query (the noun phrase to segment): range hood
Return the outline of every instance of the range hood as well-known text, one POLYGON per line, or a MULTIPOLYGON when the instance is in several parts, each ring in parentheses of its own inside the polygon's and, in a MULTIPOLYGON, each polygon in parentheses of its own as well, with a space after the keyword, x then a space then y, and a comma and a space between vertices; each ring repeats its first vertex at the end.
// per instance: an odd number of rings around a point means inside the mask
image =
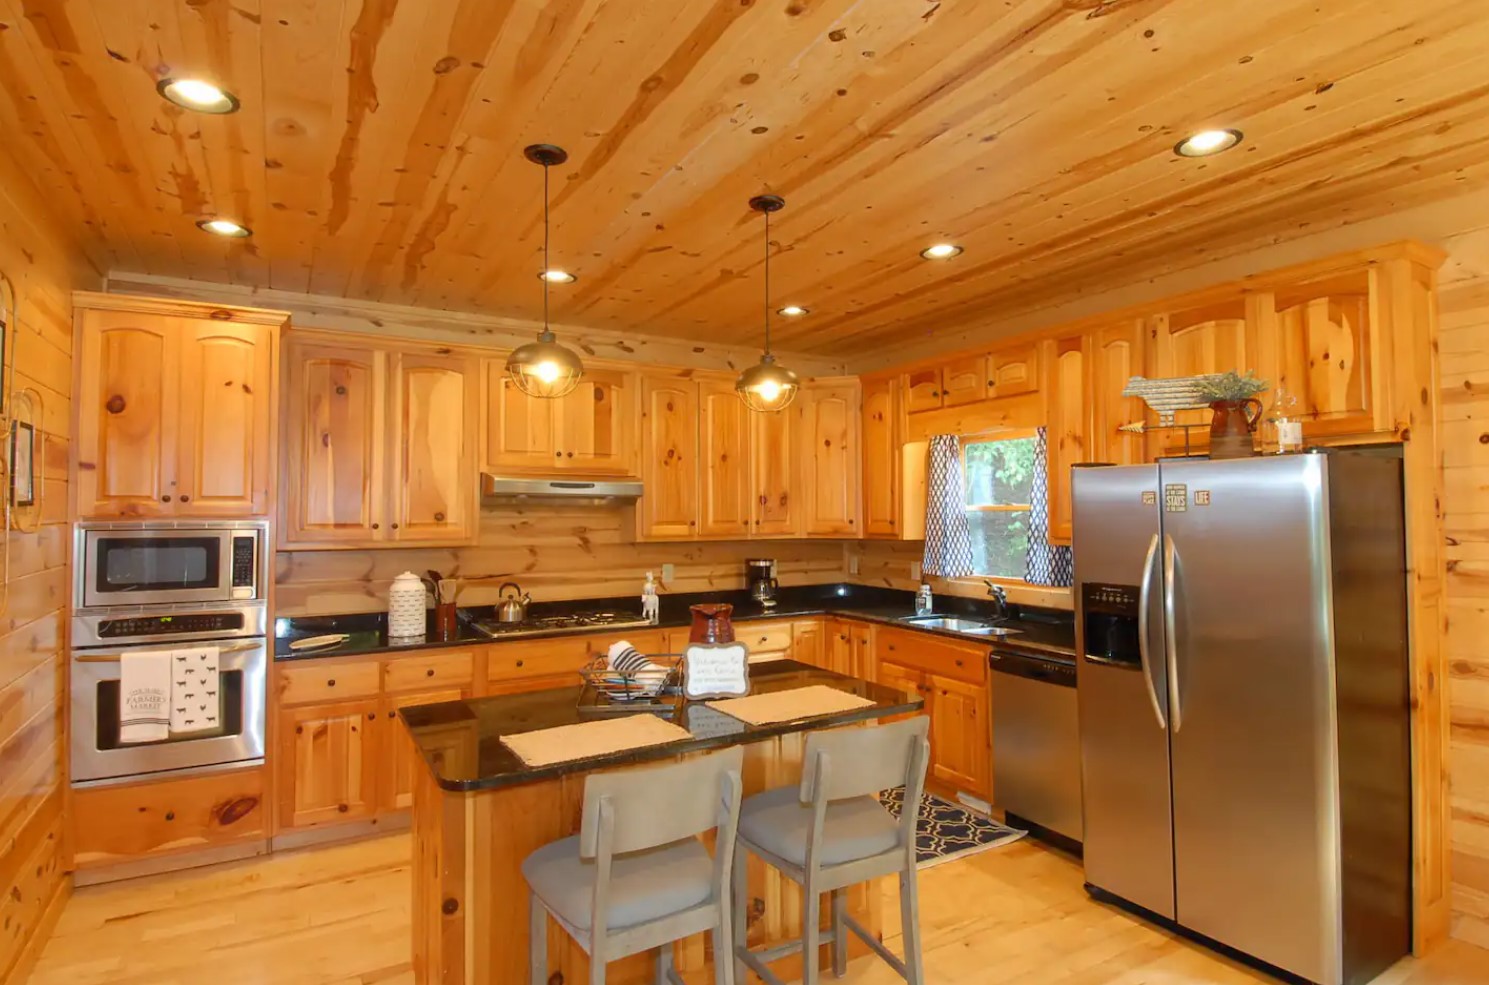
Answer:
POLYGON ((481 493, 483 502, 497 502, 532 499, 633 500, 642 495, 642 483, 638 480, 613 480, 547 479, 523 477, 510 477, 483 473, 481 477, 481 493))

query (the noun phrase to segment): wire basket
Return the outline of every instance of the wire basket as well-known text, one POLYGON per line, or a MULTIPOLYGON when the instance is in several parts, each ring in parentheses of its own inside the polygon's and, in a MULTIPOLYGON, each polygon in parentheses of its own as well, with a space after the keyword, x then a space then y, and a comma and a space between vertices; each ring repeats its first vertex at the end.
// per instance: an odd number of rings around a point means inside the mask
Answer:
POLYGON ((662 698, 681 693, 683 680, 683 656, 678 654, 644 655, 645 663, 639 667, 623 670, 612 667, 607 656, 598 656, 580 670, 583 686, 577 703, 586 710, 637 711, 671 709, 671 705, 661 702, 662 698))

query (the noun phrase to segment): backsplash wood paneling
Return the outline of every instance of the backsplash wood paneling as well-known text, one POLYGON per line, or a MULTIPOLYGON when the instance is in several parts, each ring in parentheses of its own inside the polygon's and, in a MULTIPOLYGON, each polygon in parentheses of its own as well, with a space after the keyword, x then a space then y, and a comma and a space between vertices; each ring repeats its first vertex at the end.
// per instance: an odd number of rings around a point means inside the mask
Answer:
POLYGON ((654 571, 660 581, 663 563, 675 564, 675 577, 660 587, 665 594, 744 588, 743 560, 752 557, 774 557, 782 585, 822 584, 844 580, 845 547, 842 541, 743 541, 679 543, 635 543, 633 509, 574 504, 483 509, 477 547, 333 552, 280 552, 276 559, 276 616, 383 611, 389 582, 402 571, 432 568, 465 581, 459 600, 462 605, 490 604, 503 581, 516 581, 538 601, 630 595, 639 598, 646 570, 654 571))

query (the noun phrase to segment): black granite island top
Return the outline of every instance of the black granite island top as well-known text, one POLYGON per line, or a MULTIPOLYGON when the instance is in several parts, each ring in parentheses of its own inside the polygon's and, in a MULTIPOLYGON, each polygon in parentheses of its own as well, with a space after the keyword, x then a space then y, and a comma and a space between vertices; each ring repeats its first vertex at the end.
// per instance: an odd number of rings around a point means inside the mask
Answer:
POLYGON ((693 733, 693 739, 534 768, 527 766, 500 742, 503 736, 573 724, 616 715, 583 711, 579 706, 580 686, 403 708, 398 713, 441 788, 455 792, 494 790, 571 774, 674 758, 678 755, 751 743, 771 737, 915 712, 923 707, 923 698, 893 688, 787 660, 751 667, 751 693, 755 695, 823 684, 871 700, 874 705, 834 715, 766 725, 751 725, 708 707, 705 703, 670 697, 671 713, 656 713, 693 733))

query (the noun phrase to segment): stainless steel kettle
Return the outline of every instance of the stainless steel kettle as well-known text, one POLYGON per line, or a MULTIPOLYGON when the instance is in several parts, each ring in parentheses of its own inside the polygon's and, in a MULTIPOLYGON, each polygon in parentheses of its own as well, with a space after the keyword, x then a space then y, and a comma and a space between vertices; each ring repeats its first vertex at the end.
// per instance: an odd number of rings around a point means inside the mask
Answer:
POLYGON ((527 609, 532 600, 530 595, 523 592, 519 585, 513 582, 502 583, 499 588, 500 600, 496 606, 496 618, 499 623, 520 623, 527 617, 527 609), (514 594, 509 596, 505 593, 508 588, 512 589, 514 594))

